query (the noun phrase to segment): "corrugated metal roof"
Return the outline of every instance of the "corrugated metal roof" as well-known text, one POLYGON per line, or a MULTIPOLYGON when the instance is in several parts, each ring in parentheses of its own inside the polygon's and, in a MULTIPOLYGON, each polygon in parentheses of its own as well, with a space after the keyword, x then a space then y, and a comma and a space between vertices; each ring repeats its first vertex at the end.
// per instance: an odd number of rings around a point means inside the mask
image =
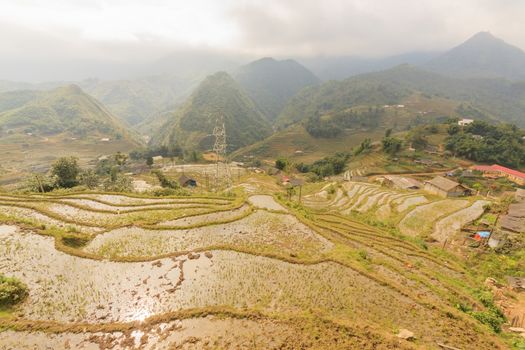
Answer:
POLYGON ((448 192, 449 191, 460 185, 460 184, 456 182, 449 179, 447 179, 441 176, 436 176, 436 177, 429 181, 426 182, 429 183, 440 189, 448 192))

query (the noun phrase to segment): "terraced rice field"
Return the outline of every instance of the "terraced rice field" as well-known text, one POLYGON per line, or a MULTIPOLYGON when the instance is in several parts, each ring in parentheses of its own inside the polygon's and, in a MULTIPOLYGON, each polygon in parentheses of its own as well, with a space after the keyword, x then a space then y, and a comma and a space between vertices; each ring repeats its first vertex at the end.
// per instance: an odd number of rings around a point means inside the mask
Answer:
MULTIPOLYGON (((503 343, 483 324, 454 307, 460 302, 481 311, 485 308, 470 292, 477 284, 458 259, 438 255, 404 239, 340 214, 346 211, 363 215, 388 206, 392 216, 404 215, 432 200, 420 194, 398 192, 367 184, 347 183, 330 194, 332 184, 304 200, 313 210, 290 205, 269 194, 238 194, 232 197, 149 198, 140 196, 88 193, 54 196, 0 196, 0 273, 18 278, 29 287, 29 296, 24 302, 0 318, 0 349, 84 348, 89 349, 210 349, 225 348, 258 349, 280 348, 289 349, 388 349, 437 348, 439 343, 460 348, 493 349, 504 348, 503 343), (413 330, 417 338, 412 341, 398 339, 395 334, 402 328, 413 330)), ((450 226, 449 221, 443 221, 442 230, 450 226)), ((479 204, 467 214, 472 217, 479 204)))
POLYGON ((374 184, 357 182, 343 182, 330 196, 327 191, 328 187, 334 188, 335 184, 328 185, 320 191, 306 196, 304 202, 306 206, 318 210, 339 212, 344 215, 366 215, 377 221, 385 222, 398 228, 399 232, 405 235, 415 237, 425 237, 429 235, 441 242, 457 233, 462 226, 479 218, 484 213, 483 206, 490 202, 484 201, 478 201, 473 203, 465 199, 447 199, 435 198, 425 193, 416 191, 399 191, 374 184))

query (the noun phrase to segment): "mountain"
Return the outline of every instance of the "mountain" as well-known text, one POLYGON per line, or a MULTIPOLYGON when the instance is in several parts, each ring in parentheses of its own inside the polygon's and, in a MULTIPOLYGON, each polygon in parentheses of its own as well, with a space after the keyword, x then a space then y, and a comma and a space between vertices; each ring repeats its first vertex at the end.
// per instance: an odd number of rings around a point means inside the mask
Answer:
POLYGON ((88 93, 103 103, 112 113, 120 118, 130 125, 133 126, 145 121, 150 117, 168 109, 183 101, 190 93, 191 89, 196 86, 198 82, 197 82, 168 75, 164 76, 152 76, 128 80, 112 80, 104 81, 95 79, 85 80, 78 84, 88 93))
POLYGON ((163 145, 168 146, 178 145, 186 149, 208 150, 212 147, 214 139, 211 135, 216 122, 216 118, 222 117, 226 127, 228 147, 229 151, 251 144, 270 135, 271 128, 263 113, 231 76, 224 72, 219 72, 206 78, 183 105, 176 111, 170 119, 153 138, 151 142, 153 146, 163 145))
POLYGON ((290 100, 277 119, 276 125, 281 128, 309 118, 341 111, 357 106, 376 106, 402 104, 403 100, 416 93, 424 94, 429 97, 438 97, 472 105, 485 115, 484 119, 492 119, 514 123, 520 126, 525 126, 525 82, 512 82, 502 79, 458 79, 423 70, 419 68, 407 65, 402 65, 385 71, 356 76, 343 81, 332 81, 324 83, 319 86, 305 88, 290 100))
POLYGON ((433 52, 410 52, 405 54, 376 58, 371 58, 355 56, 322 57, 324 56, 299 59, 299 62, 312 71, 313 73, 324 81, 331 80, 343 80, 357 75, 389 69, 402 64, 421 65, 426 63, 440 54, 433 52))
POLYGON ((274 120, 291 97, 304 87, 319 83, 319 79, 305 67, 293 60, 284 60, 278 61, 272 58, 263 58, 240 67, 234 74, 234 78, 256 103, 259 107, 270 120, 274 120))
POLYGON ((519 48, 509 44, 487 32, 480 32, 475 35, 463 43, 429 62, 421 67, 429 70, 450 76, 468 78, 504 78, 512 80, 525 80, 525 52, 519 48))
MULTIPOLYGON (((199 79, 189 79, 181 78, 171 75, 164 75, 160 76, 148 76, 126 80, 110 80, 88 79, 78 82, 62 82, 28 83, 22 82, 0 81, 0 92, 18 91, 23 90, 40 91, 51 90, 60 87, 74 84, 104 104, 112 114, 124 121, 128 125, 135 126, 140 123, 149 122, 155 115, 172 109, 183 101, 199 83, 199 79)), ((16 92, 11 96, 17 96, 16 92)))
POLYGON ((96 135, 117 138, 127 138, 132 137, 123 124, 115 117, 98 101, 85 93, 75 84, 48 91, 13 91, 0 94, 0 126, 4 131, 47 135, 51 135, 65 132, 80 137, 96 135))

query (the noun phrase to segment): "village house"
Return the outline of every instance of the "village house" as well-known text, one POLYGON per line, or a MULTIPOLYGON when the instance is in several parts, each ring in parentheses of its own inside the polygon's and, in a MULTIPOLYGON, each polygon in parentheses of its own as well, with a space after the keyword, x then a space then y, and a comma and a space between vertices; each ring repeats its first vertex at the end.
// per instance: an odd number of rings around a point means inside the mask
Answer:
POLYGON ((424 186, 424 190, 428 192, 445 198, 448 197, 457 197, 466 195, 470 192, 468 188, 456 182, 441 176, 437 176, 431 180, 425 182, 424 186))
POLYGON ((196 180, 185 175, 181 175, 179 179, 179 184, 183 187, 195 187, 197 186, 197 182, 196 180))
POLYGON ((498 165, 495 164, 490 166, 484 165, 475 166, 471 169, 482 172, 484 177, 490 178, 505 177, 511 181, 521 186, 525 185, 525 173, 515 170, 498 165))
POLYGON ((423 184, 421 182, 411 178, 398 176, 389 175, 385 175, 383 183, 384 185, 390 187, 405 190, 417 190, 423 188, 423 184))
POLYGON ((474 122, 474 120, 472 119, 468 119, 464 118, 458 121, 458 123, 459 126, 465 126, 470 124, 474 122))

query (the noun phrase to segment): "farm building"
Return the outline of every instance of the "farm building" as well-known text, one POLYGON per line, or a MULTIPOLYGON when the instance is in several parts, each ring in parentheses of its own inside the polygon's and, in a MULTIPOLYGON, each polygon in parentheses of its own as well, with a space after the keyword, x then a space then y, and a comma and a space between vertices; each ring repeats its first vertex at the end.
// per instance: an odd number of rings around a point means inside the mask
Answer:
POLYGON ((473 167, 473 170, 481 171, 484 175, 484 177, 492 178, 499 177, 505 177, 510 180, 521 186, 525 185, 525 173, 515 170, 498 165, 495 164, 490 166, 482 165, 473 167))
POLYGON ((415 190, 423 188, 423 184, 421 182, 411 178, 398 176, 387 175, 384 176, 384 180, 383 184, 389 187, 406 190, 415 190))
POLYGON ((525 191, 519 188, 515 195, 515 203, 510 204, 509 208, 507 213, 501 217, 500 221, 500 225, 502 229, 518 233, 522 233, 525 232, 525 191))
POLYGON ((195 187, 197 186, 197 182, 196 180, 185 175, 181 175, 179 179, 179 184, 183 187, 195 187))
POLYGON ((474 122, 474 120, 472 119, 464 119, 466 118, 459 120, 458 123, 459 126, 465 126, 470 124, 474 122))
POLYGON ((457 197, 461 196, 466 195, 470 192, 468 188, 456 182, 441 176, 437 176, 431 180, 425 182, 424 186, 424 190, 430 193, 443 197, 457 197))
POLYGON ((152 158, 155 163, 161 162, 163 160, 163 156, 159 155, 157 156, 153 156, 152 158))

